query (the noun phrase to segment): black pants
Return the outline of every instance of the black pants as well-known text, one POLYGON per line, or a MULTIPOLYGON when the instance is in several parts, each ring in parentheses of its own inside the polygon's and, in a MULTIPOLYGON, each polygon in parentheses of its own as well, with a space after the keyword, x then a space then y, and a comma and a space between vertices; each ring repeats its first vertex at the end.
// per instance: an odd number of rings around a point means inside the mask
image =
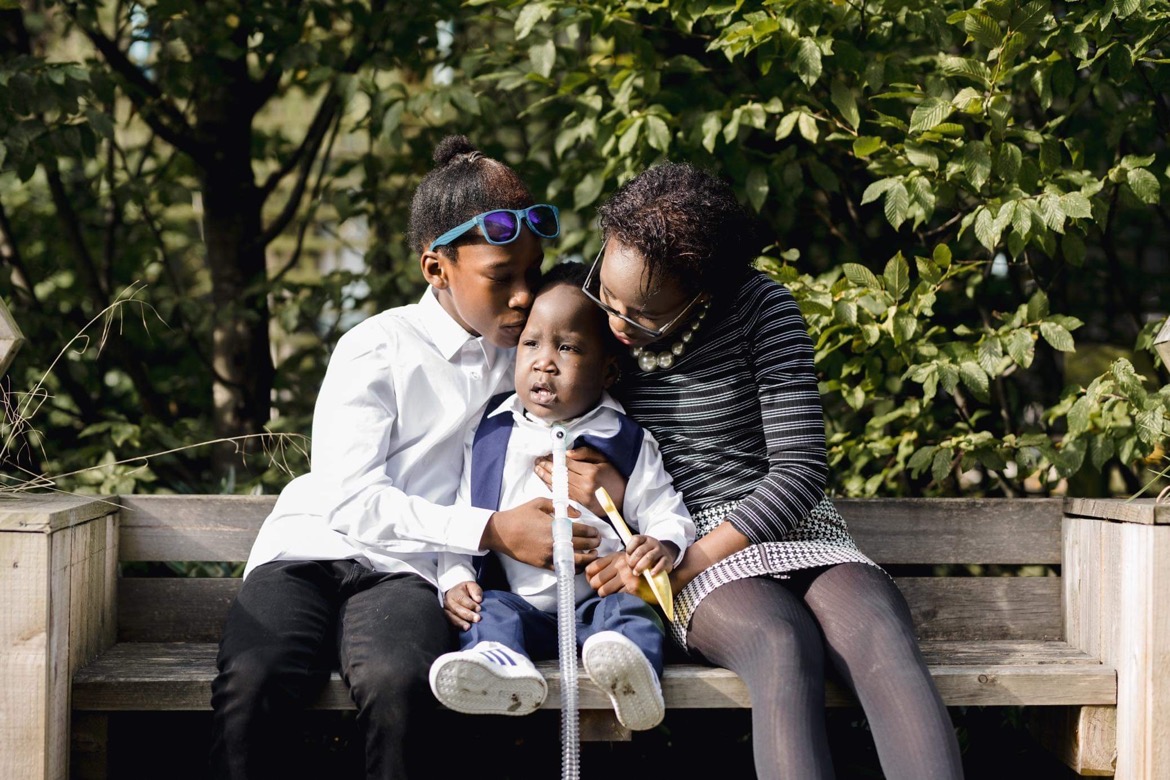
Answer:
POLYGON ((299 709, 314 699, 338 664, 358 710, 358 724, 364 734, 367 778, 407 778, 411 743, 426 743, 426 738, 412 740, 412 735, 426 735, 436 708, 427 680, 431 662, 452 647, 452 636, 433 587, 418 575, 377 573, 354 561, 282 561, 262 565, 250 573, 230 610, 217 660, 218 674, 212 686, 213 730, 211 764, 215 778, 297 777, 296 768, 287 766, 298 731, 289 726, 299 709))

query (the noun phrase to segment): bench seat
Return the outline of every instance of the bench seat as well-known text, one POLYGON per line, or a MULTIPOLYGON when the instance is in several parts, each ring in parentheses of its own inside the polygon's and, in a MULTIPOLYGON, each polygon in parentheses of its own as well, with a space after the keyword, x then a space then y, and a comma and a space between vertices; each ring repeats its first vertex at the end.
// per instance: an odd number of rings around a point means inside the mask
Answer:
MULTIPOLYGON (((1011 640, 985 641, 923 641, 922 649, 944 700, 948 705, 1112 705, 1116 703, 1116 672, 1096 659, 1062 641, 1011 640)), ((79 711, 210 710, 210 684, 215 674, 215 643, 148 643, 118 643, 73 675, 72 708, 79 711)), ((669 708, 738 708, 750 706, 748 689, 731 671, 690 664, 670 664, 664 676, 664 695, 669 708)), ((353 706, 344 684, 336 672, 314 706, 320 709, 349 709, 353 706)), ((582 669, 579 699, 581 709, 609 709, 608 697, 590 683, 582 669)), ((551 686, 545 708, 559 708, 559 671, 555 661, 537 664, 551 686)), ((831 706, 855 705, 855 699, 838 685, 830 684, 826 703, 831 706)))

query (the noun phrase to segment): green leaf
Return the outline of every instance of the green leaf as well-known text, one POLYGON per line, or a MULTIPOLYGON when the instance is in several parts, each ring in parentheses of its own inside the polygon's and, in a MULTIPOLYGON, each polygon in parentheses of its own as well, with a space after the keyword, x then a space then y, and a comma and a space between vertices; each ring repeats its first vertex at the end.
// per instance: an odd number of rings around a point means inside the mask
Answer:
POLYGON ((883 275, 886 289, 895 300, 899 300, 905 295, 909 288, 909 266, 900 251, 887 262, 883 275))
POLYGON ((842 81, 834 80, 831 86, 831 100, 848 124, 856 130, 861 122, 855 98, 851 90, 842 81))
POLYGON ((1070 332, 1062 326, 1052 322, 1046 321, 1040 323, 1040 332, 1044 339, 1055 349, 1065 352, 1071 352, 1075 351, 1075 346, 1073 338, 1070 332))
POLYGON ((703 147, 710 153, 714 152, 718 136, 723 126, 721 117, 719 113, 713 111, 707 113, 704 117, 701 127, 703 133, 702 142, 703 147))
POLYGON ((753 167, 749 172, 746 179, 746 188, 749 201, 756 212, 761 211, 769 190, 769 183, 766 170, 762 167, 753 167))
POLYGON ((670 131, 665 121, 661 118, 657 116, 649 116, 646 121, 646 134, 649 145, 653 148, 664 152, 669 149, 671 136, 670 131))
POLYGON ((989 382, 988 375, 976 361, 964 361, 959 366, 959 374, 963 384, 981 401, 989 401, 989 382))
POLYGON ((880 137, 866 136, 862 136, 855 139, 853 143, 853 151, 854 155, 860 158, 866 158, 883 147, 883 142, 880 137))
POLYGON ((996 155, 996 172, 1002 180, 1009 182, 1014 182, 1020 171, 1022 156, 1021 150, 1013 144, 1006 142, 999 146, 996 155))
POLYGON ((598 170, 594 169, 584 176, 574 189, 574 206, 576 210, 581 210, 595 202, 600 195, 604 184, 603 174, 598 170))
POLYGON ((869 269, 862 265, 855 263, 844 263, 842 269, 847 280, 857 287, 860 287, 877 290, 882 288, 881 284, 878 279, 869 269))
POLYGON ((952 466, 953 451, 950 447, 939 449, 935 454, 932 460, 932 466, 931 470, 933 479, 938 483, 942 483, 949 476, 952 466))
POLYGON ((862 206, 876 200, 880 197, 895 184, 899 182, 897 178, 885 178, 874 182, 869 185, 864 192, 861 200, 862 206))
POLYGON ((798 118, 798 127, 801 134, 805 139, 811 143, 816 143, 819 136, 819 129, 815 117, 807 112, 801 112, 798 118))
POLYGON ((1092 218, 1092 211, 1090 201, 1081 192, 1069 192, 1060 197, 1060 205, 1063 211, 1067 216, 1075 219, 1088 218, 1092 218))
POLYGON ((1092 405, 1087 396, 1081 396, 1073 405, 1070 409, 1067 416, 1069 435, 1076 436, 1089 430, 1092 405))
POLYGON ((977 239, 989 252, 994 251, 999 243, 1001 232, 987 207, 980 207, 976 213, 974 223, 974 232, 977 239))
POLYGON ((1003 33, 998 23, 985 13, 978 10, 969 11, 963 21, 964 31, 974 40, 989 48, 995 48, 1001 45, 1003 38, 1003 33))
POLYGON ((916 257, 916 264, 919 275, 926 283, 933 286, 939 284, 942 279, 942 272, 930 259, 921 257, 916 257))
POLYGON ((1041 197, 1038 205, 1041 214, 1047 227, 1051 230, 1058 233, 1063 233, 1066 216, 1061 205, 1060 198, 1052 194, 1047 194, 1041 197))
POLYGON ((1030 366, 1033 360, 1035 346, 1033 334, 1028 329, 1019 329, 1012 332, 1007 341, 1007 348, 1008 354, 1017 364, 1026 369, 1030 366))
POLYGON ((544 4, 536 3, 525 6, 518 16, 514 27, 517 40, 521 40, 528 36, 537 24, 546 19, 552 14, 552 8, 544 4))
POLYGON ((932 259, 940 268, 944 269, 949 268, 952 260, 952 252, 946 244, 939 244, 934 249, 932 253, 932 259))
POLYGON ((900 310, 895 313, 893 320, 893 332, 895 339, 895 345, 901 345, 910 342, 918 330, 918 322, 916 317, 908 311, 900 310))
POLYGON ((820 48, 813 39, 805 37, 800 39, 796 52, 795 61, 795 70, 805 85, 811 87, 815 83, 822 73, 822 62, 820 48))
POLYGON ((1126 175, 1127 184, 1140 201, 1150 205, 1156 205, 1160 199, 1160 184, 1154 174, 1142 168, 1136 168, 1128 171, 1126 175))
POLYGON ((546 78, 550 77, 556 61, 556 47, 554 41, 550 39, 542 43, 532 45, 528 51, 530 61, 535 72, 546 78))
POLYGON ((966 78, 986 88, 991 85, 991 71, 986 64, 978 61, 955 56, 942 55, 940 59, 940 65, 943 72, 948 76, 966 78))
POLYGON ((912 476, 916 477, 931 464, 936 450, 936 446, 927 446, 916 450, 909 460, 907 464, 912 471, 912 476))
POLYGON ((861 409, 865 401, 865 393, 860 385, 855 384, 842 391, 842 397, 851 408, 856 411, 861 409))
POLYGON ((884 215, 896 231, 905 220, 909 204, 909 196, 905 186, 898 180, 885 192, 884 209, 884 215))
POLYGON ((1034 323, 1048 316, 1050 309, 1049 299, 1042 290, 1037 290, 1028 301, 1026 312, 1028 321, 1034 323))
POLYGON ((1138 436, 1143 442, 1151 446, 1159 444, 1167 435, 1165 428, 1165 414, 1163 408, 1158 405, 1150 409, 1139 411, 1135 418, 1138 436))
POLYGON ((910 133, 921 133, 934 127, 946 119, 953 112, 954 107, 950 101, 942 98, 930 97, 922 101, 914 110, 911 116, 910 133))
POLYGON ((904 144, 904 150, 909 160, 915 167, 927 169, 933 171, 937 171, 939 167, 939 159, 937 154, 934 149, 928 146, 915 143, 907 140, 904 144))
POLYGON ((803 113, 800 111, 792 111, 780 119, 775 136, 776 140, 782 140, 790 135, 795 128, 798 120, 803 113))
POLYGON ((989 178, 991 170, 991 155, 988 145, 981 141, 972 141, 965 146, 961 157, 963 169, 972 185, 976 190, 980 190, 989 178))
POLYGON ((998 374, 1000 364, 1004 356, 1003 344, 998 337, 987 337, 979 345, 977 360, 980 366, 989 376, 998 374))

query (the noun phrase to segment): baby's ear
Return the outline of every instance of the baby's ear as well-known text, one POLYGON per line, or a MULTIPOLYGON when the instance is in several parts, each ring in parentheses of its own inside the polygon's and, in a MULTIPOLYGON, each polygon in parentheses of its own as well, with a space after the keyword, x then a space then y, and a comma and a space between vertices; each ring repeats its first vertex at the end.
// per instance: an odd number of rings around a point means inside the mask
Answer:
POLYGON ((619 362, 615 356, 611 355, 607 357, 604 372, 604 387, 608 389, 620 379, 621 372, 619 362))

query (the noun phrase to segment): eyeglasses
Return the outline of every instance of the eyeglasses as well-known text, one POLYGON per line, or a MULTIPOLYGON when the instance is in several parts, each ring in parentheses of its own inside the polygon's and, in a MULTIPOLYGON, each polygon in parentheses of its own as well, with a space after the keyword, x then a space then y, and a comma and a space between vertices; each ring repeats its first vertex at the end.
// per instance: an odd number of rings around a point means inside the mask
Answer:
POLYGON ((521 210, 501 209, 484 212, 446 232, 433 241, 429 248, 432 252, 436 247, 450 244, 477 226, 489 244, 502 245, 511 243, 519 237, 522 224, 527 224, 532 233, 541 238, 556 238, 559 234, 559 211, 556 206, 545 204, 537 204, 521 210))
POLYGON ((659 338, 672 329, 703 297, 704 293, 700 292, 674 317, 664 326, 657 328, 649 327, 616 310, 601 300, 599 296, 600 290, 599 266, 605 250, 605 242, 597 255, 582 286, 582 292, 604 311, 609 315, 615 317, 639 330, 643 333, 654 338, 659 338))

